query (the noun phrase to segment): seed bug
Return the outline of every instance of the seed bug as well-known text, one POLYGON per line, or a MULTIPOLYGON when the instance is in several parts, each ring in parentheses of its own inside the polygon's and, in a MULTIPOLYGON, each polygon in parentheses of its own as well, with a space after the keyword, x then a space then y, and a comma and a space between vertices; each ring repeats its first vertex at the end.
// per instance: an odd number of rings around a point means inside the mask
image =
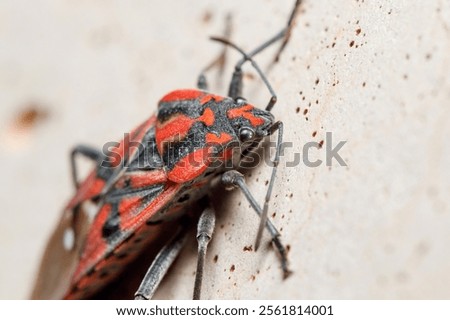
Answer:
POLYGON ((289 275, 287 253, 279 238, 280 234, 267 216, 279 160, 283 131, 283 123, 275 120, 271 112, 277 100, 274 90, 253 57, 279 40, 284 40, 276 59, 286 44, 294 17, 301 0, 297 0, 286 28, 253 50, 247 53, 227 39, 215 37, 210 38, 240 52, 242 58, 235 66, 227 97, 209 93, 205 73, 211 66, 206 67, 197 79, 198 89, 183 89, 170 92, 159 101, 157 115, 152 117, 131 131, 128 138, 133 142, 138 142, 139 148, 128 148, 129 142, 126 138, 105 153, 88 146, 80 145, 74 148, 71 154, 72 180, 77 191, 65 208, 60 223, 50 240, 42 261, 38 279, 32 297, 37 298, 76 299, 89 298, 109 283, 147 246, 158 237, 161 225, 176 221, 177 227, 171 240, 163 247, 150 266, 135 295, 135 299, 148 299, 152 297, 159 284, 186 241, 187 233, 193 223, 197 221, 198 258, 193 297, 200 299, 206 251, 214 230, 215 212, 209 201, 208 192, 213 181, 218 179, 228 189, 240 189, 253 209, 261 218, 255 242, 255 251, 259 247, 264 227, 271 234, 273 244, 279 254, 284 278, 289 275), (262 209, 245 184, 243 175, 236 170, 243 159, 251 154, 260 144, 262 140, 277 132, 277 146, 270 180, 262 209), (262 80, 270 93, 271 97, 265 109, 258 109, 241 97, 243 82, 242 65, 249 62, 262 80), (95 168, 83 181, 79 181, 76 158, 83 156, 95 162, 95 168), (196 208, 201 214, 194 213, 188 208, 196 208), (65 251, 64 258, 54 253, 65 251), (61 276, 71 281, 61 282, 61 276))

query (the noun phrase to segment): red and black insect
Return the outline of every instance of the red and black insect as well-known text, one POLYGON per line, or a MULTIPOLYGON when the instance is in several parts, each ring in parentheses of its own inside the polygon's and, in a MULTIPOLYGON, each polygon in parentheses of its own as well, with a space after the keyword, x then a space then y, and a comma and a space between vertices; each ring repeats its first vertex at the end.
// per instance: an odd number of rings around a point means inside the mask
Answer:
POLYGON ((289 274, 286 251, 280 240, 278 231, 266 217, 279 159, 283 128, 282 122, 276 122, 270 111, 276 102, 276 94, 252 57, 278 40, 287 38, 295 12, 301 1, 297 1, 287 27, 269 40, 248 54, 229 41, 219 38, 211 38, 239 51, 244 57, 236 64, 227 98, 207 92, 206 78, 201 74, 198 81, 198 89, 177 90, 167 94, 159 101, 157 116, 153 116, 131 132, 130 136, 105 153, 86 146, 77 146, 72 153, 72 173, 77 192, 66 207, 60 225, 52 238, 44 256, 41 271, 50 274, 39 279, 33 294, 33 298, 56 298, 75 299, 88 298, 114 279, 132 259, 158 236, 158 228, 162 223, 182 217, 172 239, 160 252, 150 267, 135 296, 138 300, 151 298, 159 283, 182 247, 188 230, 193 221, 198 220, 198 232, 199 254, 194 291, 194 299, 200 298, 204 259, 208 243, 214 230, 215 213, 207 198, 213 180, 219 180, 228 188, 240 188, 253 208, 261 217, 255 248, 259 246, 262 231, 265 227, 271 234, 273 243, 280 254, 283 273, 286 278, 289 274), (278 138, 273 170, 263 208, 259 206, 247 188, 242 174, 236 171, 242 159, 250 155, 263 139, 278 131, 278 138), (240 96, 242 85, 242 65, 247 61, 252 64, 271 93, 271 97, 265 110, 256 108, 240 96), (71 280, 61 285, 53 275, 56 258, 52 247, 55 240, 72 256, 64 262, 57 261, 65 267, 63 274, 71 280), (96 161, 95 169, 82 182, 78 182, 76 159, 79 154, 96 161), (199 218, 197 214, 187 214, 194 203, 202 211, 199 218), (89 219, 88 211, 93 211, 92 221, 87 224, 79 221, 89 219))

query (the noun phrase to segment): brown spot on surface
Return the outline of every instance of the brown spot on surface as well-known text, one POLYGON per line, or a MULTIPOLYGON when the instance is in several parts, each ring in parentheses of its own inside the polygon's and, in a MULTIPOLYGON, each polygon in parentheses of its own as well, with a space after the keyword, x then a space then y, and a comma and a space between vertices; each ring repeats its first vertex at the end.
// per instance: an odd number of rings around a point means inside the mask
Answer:
POLYGON ((323 148, 322 147, 324 143, 324 140, 321 140, 319 143, 319 148, 323 148))
POLYGON ((32 128, 37 124, 48 117, 48 112, 36 104, 31 103, 22 108, 23 110, 17 115, 13 122, 14 127, 19 130, 28 130, 32 128))
POLYGON ((353 47, 355 43, 355 42, 353 39, 349 44, 350 47, 353 47))
POLYGON ((317 135, 317 131, 315 131, 312 133, 312 137, 315 137, 317 135))
POLYGON ((362 31, 361 28, 359 28, 355 31, 356 35, 359 35, 361 32, 362 31))
POLYGON ((246 251, 253 251, 252 245, 248 246, 245 246, 243 249, 244 253, 246 251))
POLYGON ((202 21, 205 23, 209 23, 211 20, 213 16, 211 11, 207 10, 208 11, 205 11, 202 17, 202 21))
POLYGON ((218 259, 218 255, 216 254, 213 259, 213 262, 216 263, 217 263, 218 259))
POLYGON ((235 265, 233 264, 230 268, 230 272, 234 272, 235 270, 235 265))

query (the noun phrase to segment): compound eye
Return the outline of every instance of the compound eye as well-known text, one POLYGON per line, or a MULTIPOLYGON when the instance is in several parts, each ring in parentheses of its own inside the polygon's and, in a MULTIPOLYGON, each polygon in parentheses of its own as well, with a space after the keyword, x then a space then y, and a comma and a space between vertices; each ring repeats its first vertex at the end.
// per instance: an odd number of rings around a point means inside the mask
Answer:
POLYGON ((242 141, 246 141, 250 140, 254 138, 255 134, 254 130, 253 130, 249 128, 241 128, 239 134, 241 142, 242 141))
POLYGON ((245 98, 241 97, 237 97, 235 100, 237 104, 247 104, 247 102, 245 98))

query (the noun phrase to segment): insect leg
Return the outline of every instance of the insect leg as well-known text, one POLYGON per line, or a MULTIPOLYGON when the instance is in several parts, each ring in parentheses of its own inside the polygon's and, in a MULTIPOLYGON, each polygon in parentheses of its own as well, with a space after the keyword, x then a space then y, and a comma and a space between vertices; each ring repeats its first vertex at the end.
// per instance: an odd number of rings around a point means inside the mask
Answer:
POLYGON ((283 129, 283 123, 280 121, 274 123, 270 129, 270 135, 274 133, 274 132, 278 130, 278 135, 277 146, 274 160, 273 161, 273 168, 269 185, 267 191, 264 204, 263 210, 261 215, 260 224, 255 242, 255 250, 257 250, 259 246, 262 235, 263 230, 267 220, 268 211, 268 207, 272 192, 274 183, 276 176, 277 167, 278 167, 281 150, 282 143, 283 129))
POLYGON ((199 300, 201 295, 201 290, 203 275, 206 253, 209 242, 211 240, 215 225, 215 212, 212 207, 208 206, 203 212, 199 219, 197 229, 198 253, 197 267, 194 287, 193 300, 199 300))
POLYGON ((164 246, 153 261, 139 287, 135 294, 135 300, 147 300, 151 299, 163 278, 183 247, 186 241, 188 232, 190 228, 190 224, 186 223, 178 231, 168 244, 164 246))
POLYGON ((89 146, 83 145, 76 145, 78 146, 74 147, 71 153, 70 158, 71 165, 72 179, 74 184, 77 189, 79 185, 78 176, 78 172, 76 162, 76 156, 79 154, 97 162, 104 157, 103 153, 101 151, 89 146))
MULTIPOLYGON (((243 193, 256 213, 261 216, 263 212, 261 208, 249 190, 245 183, 244 176, 236 170, 231 170, 226 172, 222 176, 221 181, 224 186, 228 189, 238 187, 243 193)), ((280 256, 281 260, 281 265, 283 272, 283 277, 287 278, 292 272, 288 269, 287 252, 284 246, 281 242, 279 238, 280 234, 274 225, 267 219, 265 223, 265 226, 269 232, 272 238, 272 242, 276 248, 280 256)))

